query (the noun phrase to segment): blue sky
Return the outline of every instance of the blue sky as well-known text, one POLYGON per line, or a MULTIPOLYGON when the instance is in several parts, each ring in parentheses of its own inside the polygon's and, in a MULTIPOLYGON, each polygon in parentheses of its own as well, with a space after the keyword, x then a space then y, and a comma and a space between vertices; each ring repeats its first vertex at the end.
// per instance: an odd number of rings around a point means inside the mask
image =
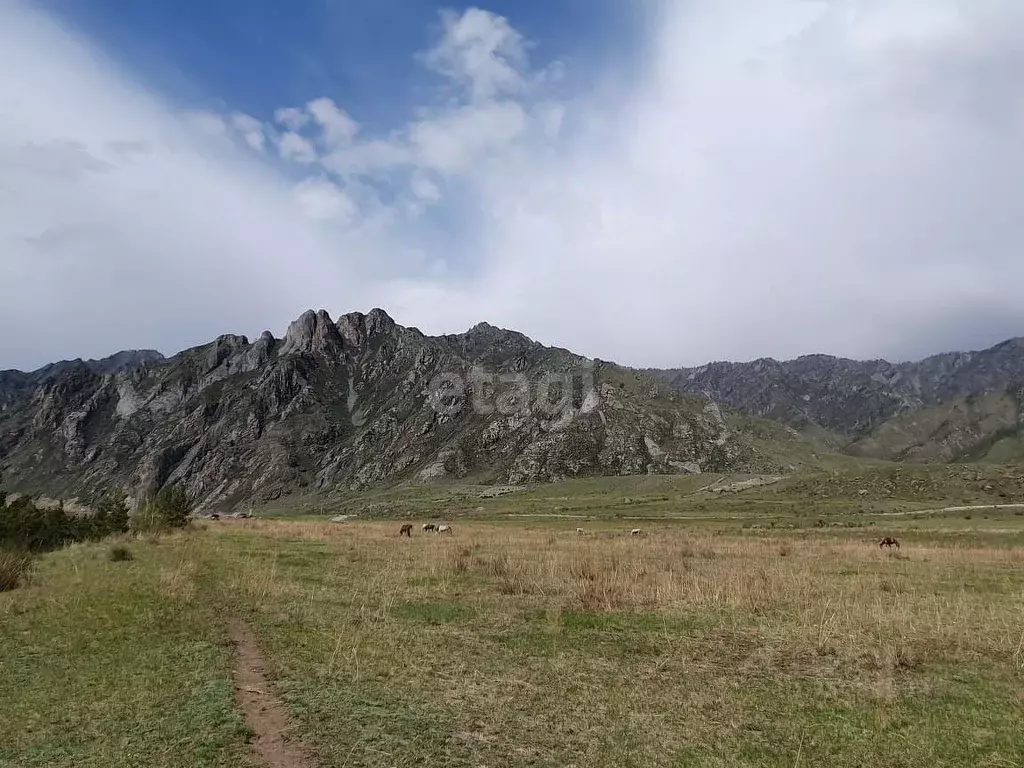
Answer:
POLYGON ((484 320, 587 355, 647 367, 815 353, 907 359, 952 349, 981 348, 1024 333, 1022 236, 1024 99, 1024 6, 1017 0, 626 0, 490 1, 449 7, 422 0, 218 1, 8 0, 0 4, 0 328, 0 368, 31 368, 56 359, 103 356, 123 348, 156 348, 168 354, 227 333, 280 333, 308 307, 338 313, 379 307, 428 333, 456 333, 484 320))
MULTIPOLYGON (((41 0, 41 5, 68 24, 89 36, 128 70, 145 79, 149 85, 182 103, 214 109, 229 108, 264 117, 283 104, 300 104, 328 95, 348 110, 359 122, 386 128, 408 117, 409 106, 428 97, 437 80, 417 64, 413 54, 431 47, 439 25, 438 14, 443 9, 464 10, 471 6, 420 0, 162 0, 41 0)), ((488 11, 516 20, 514 25, 531 42, 530 56, 543 63, 559 59, 573 62, 571 73, 576 88, 585 88, 588 76, 598 75, 611 63, 627 72, 642 53, 643 4, 616 0, 499 0, 485 4, 488 11)))

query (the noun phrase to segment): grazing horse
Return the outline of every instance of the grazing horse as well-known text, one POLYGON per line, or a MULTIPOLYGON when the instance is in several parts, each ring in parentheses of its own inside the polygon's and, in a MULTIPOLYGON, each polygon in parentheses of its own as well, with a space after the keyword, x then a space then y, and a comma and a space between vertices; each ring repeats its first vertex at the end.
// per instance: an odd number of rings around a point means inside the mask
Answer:
POLYGON ((437 526, 432 523, 427 523, 422 525, 422 531, 425 532, 435 531, 437 526))
POLYGON ((585 535, 586 531, 582 528, 576 528, 576 533, 580 535, 585 535))
POLYGON ((642 530, 640 529, 633 529, 630 533, 631 536, 641 536, 642 534, 642 530))
POLYGON ((445 533, 451 535, 453 534, 453 530, 452 526, 448 525, 438 525, 435 531, 439 534, 443 534, 445 533))
POLYGON ((890 537, 885 537, 879 544, 880 548, 886 547, 890 548, 894 547, 899 550, 900 544, 898 540, 894 538, 890 537))
POLYGON ((413 526, 410 524, 406 524, 401 526, 400 532, 399 536, 405 536, 412 537, 412 530, 413 526))

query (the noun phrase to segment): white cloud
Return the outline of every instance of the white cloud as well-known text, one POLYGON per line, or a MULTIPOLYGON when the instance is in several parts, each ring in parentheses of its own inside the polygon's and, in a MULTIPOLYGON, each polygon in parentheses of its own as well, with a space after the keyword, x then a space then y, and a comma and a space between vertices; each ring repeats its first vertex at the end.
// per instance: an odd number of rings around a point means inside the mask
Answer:
POLYGON ((410 190, 416 199, 428 203, 438 203, 441 199, 441 191, 437 184, 425 173, 415 173, 410 181, 410 190))
POLYGON ((311 141, 297 133, 287 132, 278 137, 278 149, 280 156, 284 159, 306 164, 315 162, 317 158, 317 153, 311 141))
POLYGON ((410 150, 400 139, 383 140, 373 139, 358 144, 337 149, 323 158, 323 164, 326 169, 341 176, 371 174, 381 171, 388 171, 412 163, 412 156, 410 150))
POLYGON ((460 16, 451 11, 441 14, 445 33, 438 45, 422 56, 428 66, 468 89, 473 101, 484 101, 503 94, 516 94, 525 88, 526 53, 522 35, 504 18, 479 8, 469 8, 460 16))
POLYGON ((292 184, 262 166, 251 153, 224 139, 223 122, 206 115, 179 115, 123 77, 94 50, 38 12, 18 3, 0 3, 0 179, 0 326, 8 330, 0 339, 0 367, 33 367, 54 359, 101 356, 121 348, 157 347, 166 352, 205 342, 222 332, 259 333, 264 327, 279 332, 307 306, 323 306, 335 311, 362 305, 369 278, 363 265, 390 249, 387 232, 377 237, 371 252, 367 242, 308 219, 294 204, 292 184))
POLYGON ((226 138, 228 135, 228 125, 225 119, 221 115, 211 112, 199 110, 184 114, 184 120, 193 128, 209 137, 220 138, 226 138))
POLYGON ((247 145, 254 150, 261 152, 264 151, 265 143, 265 138, 262 123, 252 116, 240 113, 234 113, 231 118, 232 125, 242 136, 247 145))
POLYGON ((280 108, 275 111, 274 116, 275 122, 294 132, 300 131, 310 120, 310 115, 306 112, 297 108, 290 107, 288 108, 280 108))
POLYGON ((491 153, 505 149, 523 133, 526 127, 526 116, 521 106, 513 102, 502 102, 479 106, 469 106, 453 110, 435 118, 414 123, 409 130, 409 141, 418 165, 449 174, 464 172, 491 153))
POLYGON ((322 128, 325 142, 329 147, 351 143, 358 131, 358 124, 345 112, 339 109, 330 98, 320 98, 309 102, 307 108, 314 121, 322 128))
POLYGON ((493 316, 543 337, 556 327, 567 345, 636 362, 661 363, 827 351, 861 356, 922 354, 956 345, 979 345, 1024 330, 1024 316, 1011 288, 1024 274, 1014 222, 1024 215, 1024 202, 1013 190, 1024 177, 1024 157, 1015 148, 1020 129, 1022 96, 1012 83, 1024 44, 1020 13, 1012 3, 957 4, 960 31, 923 36, 905 21, 887 31, 882 49, 860 45, 861 29, 898 4, 908 13, 934 14, 932 7, 913 2, 818 5, 775 0, 756 7, 740 2, 699 2, 676 6, 664 17, 649 73, 600 130, 572 138, 574 150, 552 163, 535 150, 532 164, 496 170, 481 181, 488 220, 482 250, 498 268, 489 274, 493 316), (530 304, 509 298, 520 291, 530 294, 530 304), (960 331, 950 334, 950 315, 955 312, 960 331), (910 76, 919 97, 906 99, 910 76))
POLYGON ((0 126, 0 323, 28 330, 0 339, 0 367, 156 344, 169 351, 229 331, 278 330, 308 305, 338 311, 380 305, 427 332, 454 332, 484 319, 587 354, 651 365, 824 351, 861 356, 902 356, 988 344, 1024 331, 1021 246, 1024 98, 1015 80, 1024 65, 1024 7, 1011 0, 850 0, 843 2, 698 0, 664 5, 643 51, 644 65, 635 82, 598 78, 593 92, 558 98, 559 67, 529 68, 525 41, 506 20, 480 10, 444 17, 442 41, 422 60, 459 89, 460 98, 423 107, 409 123, 374 135, 327 98, 273 115, 286 130, 258 129, 306 180, 297 185, 225 139, 234 132, 248 143, 246 127, 217 115, 180 116, 97 60, 95 53, 20 4, 0 6, 0 103, 12 104, 0 126))
POLYGON ((310 178, 296 185, 295 193, 298 204, 305 215, 314 220, 328 221, 343 225, 351 223, 359 212, 353 200, 336 185, 325 179, 310 178))

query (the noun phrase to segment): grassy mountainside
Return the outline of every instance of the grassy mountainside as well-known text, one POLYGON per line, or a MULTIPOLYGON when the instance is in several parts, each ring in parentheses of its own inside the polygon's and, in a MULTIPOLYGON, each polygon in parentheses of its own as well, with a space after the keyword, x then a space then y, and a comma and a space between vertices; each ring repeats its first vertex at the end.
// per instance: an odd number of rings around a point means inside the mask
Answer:
POLYGON ((917 410, 895 417, 877 428, 869 435, 853 442, 847 449, 850 454, 911 461, 1006 460, 1019 457, 1022 409, 1018 389, 965 398, 947 403, 917 410))

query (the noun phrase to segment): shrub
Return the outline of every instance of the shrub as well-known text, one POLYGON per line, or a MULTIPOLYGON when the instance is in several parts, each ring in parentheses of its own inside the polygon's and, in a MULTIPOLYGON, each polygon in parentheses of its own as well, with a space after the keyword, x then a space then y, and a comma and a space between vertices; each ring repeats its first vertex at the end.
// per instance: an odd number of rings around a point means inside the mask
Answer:
POLYGON ((62 502, 55 507, 40 508, 28 495, 6 504, 6 495, 0 505, 0 546, 37 553, 58 549, 69 543, 88 540, 97 541, 109 535, 124 532, 127 528, 127 514, 124 491, 113 492, 94 505, 95 511, 92 515, 76 515, 67 513, 62 502))
POLYGON ((131 550, 126 546, 122 544, 116 544, 109 549, 108 558, 111 562, 122 562, 131 561, 133 557, 131 550))
POLYGON ((32 557, 29 553, 21 551, 0 549, 0 592, 12 590, 20 586, 27 576, 31 568, 32 562, 32 557))
POLYGON ((174 486, 165 486, 157 495, 154 502, 169 528, 182 528, 187 525, 191 509, 184 488, 175 484, 174 486))
POLYGON ((87 528, 81 519, 66 514, 62 504, 55 508, 38 508, 30 497, 25 496, 4 505, 0 510, 0 543, 10 549, 44 552, 59 548, 70 542, 86 538, 87 528))
POLYGON ((184 488, 175 485, 164 487, 154 496, 141 505, 131 518, 130 526, 133 533, 156 533, 177 528, 183 528, 188 524, 191 511, 184 488))
POLYGON ((132 533, 137 534, 159 533, 168 529, 169 525, 158 507, 153 501, 143 503, 130 519, 130 529, 132 533))
POLYGON ((96 511, 95 519, 100 524, 96 526, 104 531, 103 535, 125 533, 129 531, 129 519, 127 503, 127 494, 123 488, 114 488, 95 505, 96 511))

